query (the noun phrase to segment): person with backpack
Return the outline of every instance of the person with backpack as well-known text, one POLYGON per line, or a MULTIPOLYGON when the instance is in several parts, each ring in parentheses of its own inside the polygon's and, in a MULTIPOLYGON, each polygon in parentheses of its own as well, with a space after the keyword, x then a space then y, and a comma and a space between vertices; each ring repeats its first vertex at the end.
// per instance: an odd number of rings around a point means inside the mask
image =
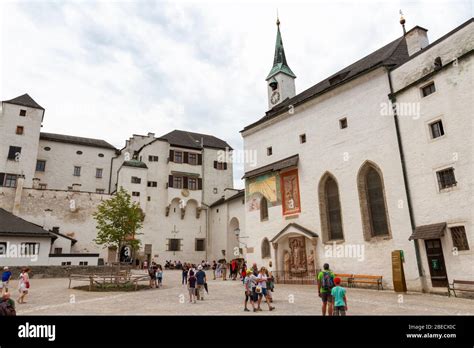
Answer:
POLYGON ((333 299, 331 295, 331 291, 334 286, 334 282, 335 274, 330 270, 328 262, 323 265, 323 271, 319 272, 317 280, 318 284, 318 292, 319 296, 322 300, 322 315, 325 316, 327 311, 330 317, 333 315, 333 299))
POLYGON ((10 297, 10 293, 9 292, 5 292, 2 296, 1 300, 0 301, 0 316, 16 316, 15 303, 10 297))
POLYGON ((197 282, 196 290, 196 294, 197 300, 204 300, 204 287, 207 281, 206 277, 206 273, 203 271, 203 267, 199 264, 197 273, 195 275, 197 282))

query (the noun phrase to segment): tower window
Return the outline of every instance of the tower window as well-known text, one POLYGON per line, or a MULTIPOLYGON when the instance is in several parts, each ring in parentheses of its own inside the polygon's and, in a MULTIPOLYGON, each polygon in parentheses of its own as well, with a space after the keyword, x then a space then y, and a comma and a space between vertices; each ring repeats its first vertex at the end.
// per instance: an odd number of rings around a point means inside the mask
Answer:
POLYGON ((20 116, 26 116, 26 110, 22 109, 21 108, 19 115, 20 116))
POLYGON ((340 128, 343 129, 347 128, 348 125, 347 118, 343 118, 339 120, 340 128))
POLYGON ((19 135, 23 135, 24 133, 24 127, 22 126, 17 126, 16 129, 16 134, 19 135))
POLYGON ((271 156, 272 154, 272 147, 270 146, 271 147, 267 147, 267 156, 271 156))
POLYGON ((425 97, 435 92, 436 90, 434 82, 432 82, 427 85, 421 88, 422 97, 425 97))
POLYGON ((45 170, 46 161, 44 160, 37 160, 36 167, 36 171, 44 172, 45 170))
POLYGON ((301 143, 306 143, 306 134, 302 134, 299 136, 300 142, 301 143))
POLYGON ((140 192, 133 191, 132 194, 132 196, 137 197, 138 197, 140 196, 140 192))
POLYGON ((96 168, 96 178, 102 178, 103 176, 103 169, 101 168, 96 168))
POLYGON ((141 178, 133 176, 131 178, 131 183, 138 184, 142 183, 141 182, 141 178))
POLYGON ((8 157, 9 160, 15 160, 18 158, 21 153, 21 147, 14 146, 10 146, 9 148, 8 157))
POLYGON ((440 137, 444 135, 444 128, 441 119, 430 124, 431 137, 434 139, 440 137))
POLYGON ((437 172, 437 175, 439 187, 440 190, 452 187, 457 185, 457 184, 454 173, 454 168, 451 167, 437 172))
POLYGON ((80 176, 81 174, 81 167, 79 166, 74 166, 74 170, 73 175, 76 176, 80 176))

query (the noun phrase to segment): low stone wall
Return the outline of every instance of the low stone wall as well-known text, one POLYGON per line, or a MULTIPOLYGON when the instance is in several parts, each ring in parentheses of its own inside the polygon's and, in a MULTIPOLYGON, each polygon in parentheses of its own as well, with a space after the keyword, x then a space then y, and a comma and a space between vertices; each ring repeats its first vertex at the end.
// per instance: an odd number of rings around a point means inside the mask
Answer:
MULTIPOLYGON (((30 270, 29 274, 30 278, 68 278, 70 274, 112 274, 116 273, 120 270, 129 270, 132 268, 128 266, 58 266, 28 266, 30 270)), ((8 267, 12 273, 12 280, 17 280, 21 272, 22 267, 16 266, 8 267)), ((4 271, 0 269, 0 272, 4 271)))

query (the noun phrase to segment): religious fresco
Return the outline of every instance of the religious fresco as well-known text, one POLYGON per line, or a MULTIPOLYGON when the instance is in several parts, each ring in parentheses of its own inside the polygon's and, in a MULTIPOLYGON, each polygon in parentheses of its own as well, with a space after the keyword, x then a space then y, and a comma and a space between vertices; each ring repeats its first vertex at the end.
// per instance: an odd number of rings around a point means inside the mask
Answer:
POLYGON ((253 178, 246 181, 246 199, 247 203, 248 211, 254 211, 260 209, 260 200, 263 195, 266 198, 269 206, 281 205, 280 179, 278 173, 270 173, 253 178))
POLYGON ((282 206, 283 211, 283 215, 288 215, 298 213, 301 211, 299 189, 298 174, 298 170, 296 169, 280 174, 281 182, 282 206))
POLYGON ((308 260, 314 264, 314 259, 313 255, 308 259, 306 255, 306 251, 305 236, 299 237, 292 237, 288 238, 289 250, 285 250, 284 255, 284 271, 291 276, 302 276, 306 274, 308 270, 308 260))

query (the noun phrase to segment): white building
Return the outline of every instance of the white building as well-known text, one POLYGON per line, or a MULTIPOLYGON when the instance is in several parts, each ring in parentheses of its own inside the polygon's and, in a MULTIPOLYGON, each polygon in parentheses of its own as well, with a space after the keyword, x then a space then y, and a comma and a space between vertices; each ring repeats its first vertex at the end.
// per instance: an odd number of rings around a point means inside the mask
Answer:
MULTIPOLYGON (((268 99, 270 110, 260 119, 242 130, 245 151, 257 151, 257 168, 245 165, 246 195, 245 228, 248 234, 246 253, 248 261, 266 264, 272 259, 276 271, 288 277, 310 276, 326 262, 338 273, 383 275, 384 286, 392 287, 392 251, 403 251, 406 284, 409 290, 432 289, 440 286, 445 291, 446 280, 437 283, 440 275, 428 266, 425 248, 408 239, 441 238, 447 223, 465 249, 474 243, 472 235, 472 137, 472 60, 473 24, 472 19, 429 46, 425 28, 416 27, 395 40, 299 94, 295 94, 294 75, 287 63, 278 25, 274 64, 267 78, 268 99), (400 116, 393 118, 389 95, 402 102, 420 104, 422 117, 416 122, 400 116), (442 117, 448 127, 442 140, 431 139, 432 124, 442 117), (441 91, 425 99, 420 97, 420 92, 433 78, 441 91), (459 184, 455 185, 449 176, 439 172, 454 166, 459 184), (436 236, 423 235, 423 231, 432 231, 433 227, 423 226, 439 222, 436 236), (439 55, 443 64, 458 66, 437 68, 435 59, 439 55)), ((459 250, 459 256, 445 255, 449 279, 472 279, 474 266, 471 250, 459 250)), ((441 263, 438 244, 426 241, 438 254, 427 256, 432 264, 441 263)), ((451 250, 451 238, 445 236, 442 240, 444 250, 451 250)))

